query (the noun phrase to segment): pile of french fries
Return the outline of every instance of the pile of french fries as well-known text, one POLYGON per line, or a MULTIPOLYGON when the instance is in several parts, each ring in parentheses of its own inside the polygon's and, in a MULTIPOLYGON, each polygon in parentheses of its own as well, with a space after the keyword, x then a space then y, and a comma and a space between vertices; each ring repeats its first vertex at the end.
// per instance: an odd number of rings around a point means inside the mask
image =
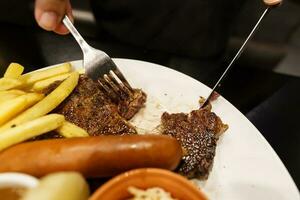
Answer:
POLYGON ((65 120, 64 116, 59 114, 49 113, 55 109, 59 104, 67 98, 78 84, 79 74, 78 72, 72 72, 72 68, 70 63, 66 63, 55 67, 22 75, 24 70, 24 67, 16 63, 10 64, 5 73, 3 78, 0 78, 0 151, 18 143, 25 141, 31 138, 51 131, 55 131, 64 137, 84 137, 89 136, 87 132, 79 127, 65 120), (43 94, 43 90, 56 81, 62 81, 52 92, 47 95, 43 94))

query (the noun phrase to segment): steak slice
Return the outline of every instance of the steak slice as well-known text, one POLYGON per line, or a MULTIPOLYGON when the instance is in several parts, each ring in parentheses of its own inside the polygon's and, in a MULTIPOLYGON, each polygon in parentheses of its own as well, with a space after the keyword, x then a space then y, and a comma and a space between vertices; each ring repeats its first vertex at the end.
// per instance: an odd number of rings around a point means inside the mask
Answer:
POLYGON ((133 95, 128 98, 128 103, 125 99, 122 103, 123 109, 119 115, 119 106, 115 103, 100 89, 98 84, 87 77, 83 75, 81 75, 77 86, 72 93, 54 112, 59 113, 64 115, 67 120, 86 130, 92 136, 101 134, 108 135, 136 134, 137 133, 134 127, 126 120, 132 117, 143 105, 146 100, 146 96, 141 90, 134 90, 133 95), (145 95, 135 95, 135 93, 139 94, 143 94, 145 95), (126 119, 125 119, 120 115, 124 115, 126 119), (131 103, 136 102, 138 103, 131 103))
POLYGON ((180 113, 175 114, 163 113, 161 119, 161 123, 162 133, 171 136, 175 138, 179 141, 182 146, 184 154, 180 166, 179 164, 178 172, 183 175, 189 178, 199 178, 206 179, 212 166, 216 148, 217 142, 219 135, 227 130, 228 126, 222 123, 221 119, 217 115, 211 111, 211 107, 209 106, 202 109, 194 110, 190 114, 180 113))
POLYGON ((144 105, 146 101, 146 95, 142 90, 138 89, 134 89, 131 95, 127 96, 128 97, 123 100, 120 100, 118 103, 118 111, 121 116, 128 120, 130 120, 144 105))

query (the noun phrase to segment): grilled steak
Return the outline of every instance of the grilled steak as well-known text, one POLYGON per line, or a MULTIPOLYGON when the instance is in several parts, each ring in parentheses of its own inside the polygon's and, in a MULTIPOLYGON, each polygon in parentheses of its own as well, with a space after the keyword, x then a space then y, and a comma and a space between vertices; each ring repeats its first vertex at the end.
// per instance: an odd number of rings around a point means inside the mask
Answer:
POLYGON ((95 135, 104 134, 108 135, 113 134, 117 135, 124 134, 136 134, 136 129, 125 119, 130 119, 142 107, 146 100, 146 95, 140 90, 134 90, 132 95, 123 101, 118 105, 114 102, 100 89, 98 84, 87 77, 83 75, 80 78, 77 86, 72 93, 54 112, 63 114, 67 120, 86 130, 91 135, 95 135), (122 108, 121 112, 118 110, 122 108))
POLYGON ((215 113, 211 112, 211 107, 209 106, 200 110, 195 110, 188 114, 180 113, 174 114, 164 113, 161 118, 161 126, 163 134, 169 135, 175 137, 181 144, 183 149, 184 155, 181 163, 178 169, 178 172, 190 178, 207 178, 209 172, 211 168, 213 163, 213 159, 215 155, 215 151, 219 135, 225 131, 229 127, 223 124, 221 120, 215 113))

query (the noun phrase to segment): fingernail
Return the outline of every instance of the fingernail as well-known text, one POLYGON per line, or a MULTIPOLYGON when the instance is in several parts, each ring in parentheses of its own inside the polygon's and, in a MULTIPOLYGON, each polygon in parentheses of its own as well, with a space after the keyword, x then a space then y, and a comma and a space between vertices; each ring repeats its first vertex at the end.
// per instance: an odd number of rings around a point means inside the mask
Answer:
POLYGON ((58 17, 56 13, 54 12, 44 12, 41 16, 39 21, 39 25, 45 29, 50 31, 55 29, 57 25, 57 19, 58 17))

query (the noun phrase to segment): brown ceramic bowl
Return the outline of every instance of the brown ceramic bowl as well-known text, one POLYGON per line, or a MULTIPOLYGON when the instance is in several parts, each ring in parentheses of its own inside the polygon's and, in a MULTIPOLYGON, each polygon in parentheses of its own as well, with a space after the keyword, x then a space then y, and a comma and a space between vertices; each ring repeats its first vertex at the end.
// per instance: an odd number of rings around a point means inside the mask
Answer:
POLYGON ((180 200, 205 200, 207 199, 203 193, 195 186, 185 178, 182 176, 167 170, 152 168, 143 168, 129 171, 115 177, 106 183, 102 186, 93 194, 89 200, 124 200, 128 199, 133 196, 129 195, 128 188, 132 186, 142 189, 145 189, 153 187, 159 187, 163 189, 171 194, 173 198, 180 200))

